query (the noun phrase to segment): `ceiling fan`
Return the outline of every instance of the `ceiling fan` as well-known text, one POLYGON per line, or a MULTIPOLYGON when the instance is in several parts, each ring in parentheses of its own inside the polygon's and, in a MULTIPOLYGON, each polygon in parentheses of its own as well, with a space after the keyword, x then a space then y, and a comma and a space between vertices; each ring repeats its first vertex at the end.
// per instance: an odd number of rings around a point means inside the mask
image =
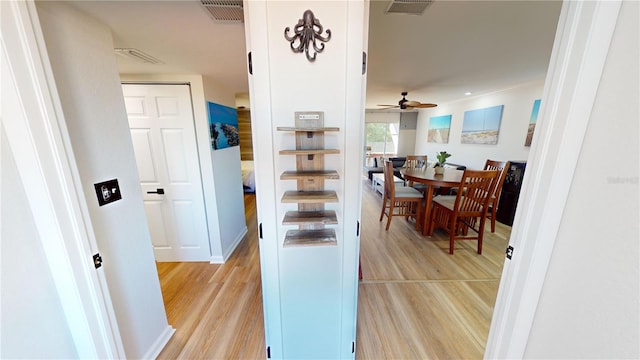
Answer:
POLYGON ((408 92, 401 92, 402 98, 398 103, 398 105, 377 105, 380 106, 384 106, 383 110, 385 109, 398 108, 403 110, 407 109, 408 110, 416 108, 429 108, 436 107, 436 104, 428 103, 423 103, 416 101, 411 101, 406 99, 408 92))

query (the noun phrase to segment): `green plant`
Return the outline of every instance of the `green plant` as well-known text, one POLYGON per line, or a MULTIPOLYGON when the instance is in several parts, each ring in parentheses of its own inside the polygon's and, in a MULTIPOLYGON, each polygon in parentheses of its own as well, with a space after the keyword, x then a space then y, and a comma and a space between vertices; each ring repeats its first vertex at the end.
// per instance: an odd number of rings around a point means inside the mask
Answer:
POLYGON ((440 151, 442 152, 437 153, 436 158, 437 156, 438 161, 436 164, 436 166, 443 166, 447 159, 448 158, 452 155, 445 151, 440 151))

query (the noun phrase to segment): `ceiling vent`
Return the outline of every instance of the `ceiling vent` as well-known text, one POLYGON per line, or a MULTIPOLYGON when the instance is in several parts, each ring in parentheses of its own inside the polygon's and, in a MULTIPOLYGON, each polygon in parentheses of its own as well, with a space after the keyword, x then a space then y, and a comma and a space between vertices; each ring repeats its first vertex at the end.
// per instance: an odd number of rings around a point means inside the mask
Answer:
POLYGON ((243 0, 200 0, 201 4, 213 19, 216 23, 244 23, 243 0))
POLYGON ((426 8, 434 2, 434 0, 392 0, 387 9, 385 13, 401 14, 418 15, 422 15, 426 8))
POLYGON ((163 62, 145 53, 140 50, 133 48, 115 48, 115 53, 120 56, 130 60, 133 60, 137 62, 148 64, 163 64, 163 62))

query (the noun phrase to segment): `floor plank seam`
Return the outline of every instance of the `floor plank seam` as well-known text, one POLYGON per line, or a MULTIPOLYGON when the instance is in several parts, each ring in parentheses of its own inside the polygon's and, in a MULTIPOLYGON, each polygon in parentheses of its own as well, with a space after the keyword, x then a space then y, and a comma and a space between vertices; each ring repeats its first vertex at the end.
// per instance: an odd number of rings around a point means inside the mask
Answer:
POLYGON ((489 282, 500 281, 500 278, 489 278, 485 279, 444 279, 422 280, 361 280, 359 284, 378 284, 415 283, 453 283, 476 282, 489 282))

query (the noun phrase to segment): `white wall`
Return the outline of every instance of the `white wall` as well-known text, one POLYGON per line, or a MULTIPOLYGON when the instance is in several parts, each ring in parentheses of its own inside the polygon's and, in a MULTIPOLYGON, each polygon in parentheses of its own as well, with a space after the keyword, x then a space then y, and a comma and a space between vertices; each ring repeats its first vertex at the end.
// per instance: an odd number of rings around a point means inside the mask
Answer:
MULTIPOLYGON (((213 176, 215 180, 215 191, 219 228, 221 243, 221 256, 217 258, 212 257, 214 262, 222 262, 226 261, 247 232, 244 210, 244 196, 240 163, 240 146, 214 151, 209 144, 209 151, 213 170, 213 176)), ((205 77, 204 88, 204 94, 207 101, 230 107, 236 109, 236 96, 211 80, 205 77)), ((208 127, 207 128, 207 136, 209 136, 208 127)))
POLYGON ((220 263, 226 261, 247 232, 247 228, 244 211, 244 195, 242 183, 242 177, 240 165, 240 147, 237 146, 214 151, 210 148, 213 167, 213 174, 216 184, 215 189, 219 228, 221 244, 222 257, 217 259, 212 257, 216 263, 220 263))
POLYGON ((138 358, 153 356, 153 347, 172 330, 168 325, 153 256, 150 237, 143 205, 135 161, 115 58, 110 30, 104 25, 63 3, 38 2, 37 7, 51 63, 82 185, 98 246, 104 261, 103 265, 125 351, 128 358, 138 358), (98 206, 93 184, 117 177, 123 199, 102 207, 98 206))
POLYGON ((525 358, 640 358, 640 277, 638 273, 640 260, 639 237, 639 180, 640 149, 638 141, 639 126, 640 32, 638 27, 640 10, 638 1, 625 1, 623 3, 575 174, 525 353, 525 358))
MULTIPOLYGON (((236 95, 232 92, 227 89, 208 76, 203 76, 203 86, 205 98, 210 101, 233 108, 236 108, 236 95)), ((247 96, 247 102, 244 106, 248 106, 248 93, 247 96)))
POLYGON ((429 160, 435 160, 436 152, 447 151, 452 154, 448 162, 464 165, 470 168, 481 169, 487 159, 518 161, 526 161, 529 153, 529 147, 524 146, 526 136, 534 100, 541 98, 545 79, 538 81, 519 85, 515 87, 485 95, 461 99, 455 102, 440 104, 435 108, 419 110, 415 148, 415 154, 425 155, 429 156, 429 160), (498 141, 497 145, 461 144, 462 125, 465 111, 479 109, 498 105, 504 105, 498 141), (449 142, 447 144, 431 143, 427 142, 428 127, 429 117, 452 114, 449 142))
POLYGON ((216 151, 211 148, 206 100, 219 104, 235 108, 235 95, 211 80, 200 75, 138 74, 120 74, 121 81, 136 81, 154 83, 189 83, 192 96, 197 142, 207 217, 211 255, 211 263, 224 263, 247 232, 244 214, 244 206, 239 147, 233 147, 216 151))
POLYGON ((0 253, 1 257, 0 286, 0 312, 1 316, 0 347, 0 359, 20 358, 77 358, 77 352, 56 289, 38 233, 25 191, 18 173, 13 155, 4 132, 4 128, 0 128, 1 160, 1 218, 0 253))
POLYGON ((403 112, 400 116, 399 139, 398 148, 397 152, 398 156, 405 156, 414 154, 415 147, 417 134, 416 126, 418 113, 407 112, 403 112))

